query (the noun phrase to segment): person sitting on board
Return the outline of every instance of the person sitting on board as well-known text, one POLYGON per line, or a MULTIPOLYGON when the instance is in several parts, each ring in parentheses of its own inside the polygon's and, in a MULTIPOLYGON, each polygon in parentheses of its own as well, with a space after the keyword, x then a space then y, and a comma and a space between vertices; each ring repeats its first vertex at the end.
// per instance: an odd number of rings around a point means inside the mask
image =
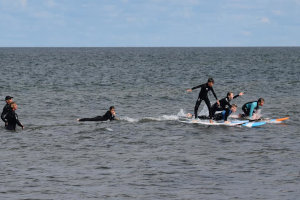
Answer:
POLYGON ((231 106, 230 102, 231 100, 243 95, 245 94, 242 92, 238 93, 240 94, 234 96, 233 93, 234 92, 228 92, 226 97, 222 99, 218 102, 220 102, 219 106, 217 103, 213 104, 211 108, 212 109, 211 113, 212 111, 212 116, 214 116, 217 110, 218 111, 222 111, 226 109, 226 108, 230 108, 231 106))
POLYGON ((209 111, 209 116, 212 123, 212 120, 211 120, 213 116, 211 112, 211 106, 210 101, 208 98, 208 92, 211 90, 216 100, 218 105, 220 104, 218 99, 213 89, 214 82, 213 78, 209 78, 207 82, 207 83, 199 85, 190 89, 187 89, 187 92, 190 92, 195 89, 200 88, 201 88, 198 98, 195 105, 194 110, 195 119, 199 118, 198 117, 198 109, 202 101, 203 100, 204 100, 206 104, 209 111))
MULTIPOLYGON (((213 118, 215 121, 219 121, 223 120, 225 124, 226 123, 231 123, 228 121, 228 117, 233 113, 236 112, 237 108, 237 105, 236 104, 232 104, 230 108, 228 107, 221 112, 214 115, 213 118)), ((208 119, 208 117, 206 116, 199 116, 199 119, 208 119)))
POLYGON ((112 105, 109 109, 109 111, 108 111, 102 116, 97 116, 93 118, 85 118, 77 119, 77 121, 105 121, 110 120, 110 121, 114 120, 118 120, 119 119, 115 117, 116 115, 115 111, 115 107, 113 106, 112 105))
POLYGON ((16 103, 14 102, 13 101, 10 105, 11 109, 9 110, 5 116, 5 118, 7 122, 7 124, 6 129, 11 130, 16 130, 16 125, 17 125, 23 128, 21 129, 24 129, 24 127, 20 121, 19 122, 18 115, 14 112, 16 111, 18 107, 16 103))
POLYGON ((6 127, 8 123, 6 118, 5 117, 7 113, 11 110, 11 108, 10 104, 13 103, 13 97, 9 96, 6 96, 5 98, 6 104, 3 109, 1 116, 1 118, 4 122, 5 123, 5 127, 6 127))
POLYGON ((254 113, 256 113, 264 104, 264 100, 263 98, 259 98, 258 101, 254 101, 246 103, 242 106, 242 109, 243 111, 245 113, 240 116, 245 118, 248 117, 251 119, 254 119, 254 113))

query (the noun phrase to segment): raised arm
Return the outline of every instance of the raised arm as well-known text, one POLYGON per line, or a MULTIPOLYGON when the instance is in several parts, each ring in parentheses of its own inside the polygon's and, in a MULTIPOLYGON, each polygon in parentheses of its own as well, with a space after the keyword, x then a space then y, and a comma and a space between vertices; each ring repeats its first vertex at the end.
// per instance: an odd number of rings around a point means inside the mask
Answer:
POLYGON ((234 99, 240 96, 244 95, 244 92, 240 92, 239 94, 234 96, 233 99, 234 99))

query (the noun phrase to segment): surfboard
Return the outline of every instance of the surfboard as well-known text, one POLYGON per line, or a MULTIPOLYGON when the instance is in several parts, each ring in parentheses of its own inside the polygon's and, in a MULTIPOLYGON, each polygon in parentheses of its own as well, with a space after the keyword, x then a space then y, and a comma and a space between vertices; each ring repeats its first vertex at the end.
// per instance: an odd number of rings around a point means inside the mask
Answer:
MULTIPOLYGON (((272 119, 268 118, 263 118, 255 120, 249 120, 249 122, 259 122, 274 123, 283 123, 281 122, 285 121, 289 119, 289 117, 285 117, 283 118, 276 118, 272 119)), ((245 118, 238 118, 238 116, 232 116, 233 119, 238 119, 242 120, 244 119, 245 121, 245 118)))
POLYGON ((211 122, 209 120, 205 120, 196 119, 192 120, 182 121, 180 122, 186 123, 199 124, 213 126, 234 126, 241 125, 245 123, 249 122, 249 120, 240 120, 230 121, 229 123, 213 121, 213 123, 209 123, 211 122))
POLYGON ((269 119, 264 120, 268 123, 282 123, 284 121, 289 119, 289 117, 285 117, 285 118, 269 119))
POLYGON ((249 122, 242 124, 242 126, 249 127, 256 127, 266 124, 266 122, 262 121, 258 121, 260 122, 249 122))

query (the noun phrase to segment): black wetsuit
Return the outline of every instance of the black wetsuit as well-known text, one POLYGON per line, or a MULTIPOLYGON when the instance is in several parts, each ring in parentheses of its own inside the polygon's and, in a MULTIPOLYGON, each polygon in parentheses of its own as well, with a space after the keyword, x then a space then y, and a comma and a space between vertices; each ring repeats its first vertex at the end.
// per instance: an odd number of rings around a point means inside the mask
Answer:
MULTIPOLYGON (((232 112, 230 108, 225 108, 227 109, 224 109, 221 113, 215 114, 212 118, 217 121, 222 120, 227 121, 227 120, 229 116, 232 112)), ((209 117, 205 116, 200 116, 197 118, 202 119, 210 119, 209 117)))
POLYGON ((16 125, 19 125, 20 127, 24 127, 23 126, 20 122, 18 118, 18 116, 12 109, 8 111, 5 117, 5 120, 6 118, 8 125, 7 123, 6 129, 11 130, 16 130, 16 125))
POLYGON ((3 109, 3 111, 1 115, 1 119, 5 122, 6 125, 7 123, 7 119, 5 118, 8 112, 12 110, 10 104, 6 104, 3 109))
MULTIPOLYGON (((220 102, 220 106, 216 103, 212 105, 211 110, 213 117, 215 113, 217 111, 222 111, 226 109, 227 108, 231 108, 230 100, 231 101, 228 97, 226 97, 222 99, 218 102, 220 102)), ((234 99, 240 96, 238 95, 236 95, 232 98, 234 99)))
POLYGON ((211 120, 213 116, 211 112, 211 106, 210 102, 208 98, 208 92, 211 91, 216 99, 217 101, 218 99, 213 89, 213 88, 208 86, 208 83, 205 83, 192 88, 192 90, 199 88, 201 88, 198 98, 196 102, 194 110, 195 118, 199 117, 198 116, 198 109, 202 101, 203 100, 204 100, 207 106, 209 111, 209 116, 211 120))
POLYGON ((111 120, 115 120, 115 116, 112 115, 110 111, 108 111, 104 114, 106 115, 100 116, 99 116, 92 118, 84 118, 78 120, 80 121, 104 121, 111 120))

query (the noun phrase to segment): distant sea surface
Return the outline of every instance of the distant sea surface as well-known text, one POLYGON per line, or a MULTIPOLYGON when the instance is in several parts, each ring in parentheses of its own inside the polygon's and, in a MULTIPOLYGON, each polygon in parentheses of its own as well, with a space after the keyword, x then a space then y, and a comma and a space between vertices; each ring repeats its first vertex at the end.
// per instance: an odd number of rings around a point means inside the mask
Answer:
MULTIPOLYGON (((0 199, 131 199, 155 200, 160 199, 184 200, 193 199, 261 199, 284 200, 299 199, 300 193, 300 114, 300 48, 264 48, 0 48, 0 97, 4 106, 4 98, 8 95, 12 95, 20 108, 16 111, 25 127, 22 131, 19 126, 16 132, 6 131, 2 122, 0 132, 0 199), (238 114, 244 103, 263 97, 265 101, 262 112, 263 116, 269 118, 277 118, 289 116, 289 120, 282 124, 267 124, 258 128, 212 126, 182 123, 179 119, 183 115, 192 112, 200 89, 187 94, 186 89, 206 82, 208 77, 213 77, 215 81, 214 89, 219 99, 224 98, 229 90, 236 94, 243 91, 245 95, 232 101, 239 105, 238 114), (111 105, 115 106, 120 121, 104 122, 76 122, 77 118, 103 115, 111 105)), ((203 102, 198 110, 203 114, 208 114, 203 102)), ((213 95, 209 95, 211 102, 215 102, 213 95)))

